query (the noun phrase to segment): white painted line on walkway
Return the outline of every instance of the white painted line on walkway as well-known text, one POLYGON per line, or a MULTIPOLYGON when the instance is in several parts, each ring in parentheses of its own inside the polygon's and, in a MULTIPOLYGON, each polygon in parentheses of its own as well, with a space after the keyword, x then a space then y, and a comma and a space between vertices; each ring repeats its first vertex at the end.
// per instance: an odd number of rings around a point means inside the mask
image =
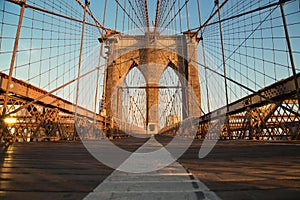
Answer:
MULTIPOLYGON (((171 165, 153 172, 141 173, 128 173, 116 170, 101 183, 90 193, 83 199, 88 200, 112 200, 116 199, 129 200, 153 200, 157 199, 164 200, 182 200, 186 199, 193 200, 198 200, 202 199, 209 200, 219 200, 220 198, 195 176, 191 173, 186 171, 186 170, 182 165, 177 162, 173 162, 171 165)), ((140 163, 136 156, 133 156, 137 154, 132 154, 120 167, 120 169, 130 167, 147 167, 144 163, 140 163), (135 162, 135 166, 131 165, 135 162)), ((139 153, 151 150, 151 147, 161 145, 152 137, 149 141, 139 148, 135 153, 139 153)))

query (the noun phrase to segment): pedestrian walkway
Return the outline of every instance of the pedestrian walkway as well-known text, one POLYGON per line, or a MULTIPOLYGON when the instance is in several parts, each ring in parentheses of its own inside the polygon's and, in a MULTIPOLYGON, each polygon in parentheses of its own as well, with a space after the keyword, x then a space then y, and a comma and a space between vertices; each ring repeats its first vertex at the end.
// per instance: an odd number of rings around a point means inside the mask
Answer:
MULTIPOLYGON (((182 165, 177 162, 173 162, 171 165, 152 172, 140 173, 129 173, 116 170, 109 176, 90 193, 85 198, 85 200, 107 199, 108 200, 118 199, 131 200, 141 200, 139 199, 148 200, 146 199, 153 200, 158 199, 162 200, 166 199, 179 200, 186 199, 190 200, 211 199, 219 199, 217 195, 208 188, 197 178, 191 173, 186 170, 182 165)), ((135 153, 149 152, 151 149, 155 150, 157 146, 162 146, 153 137, 150 140, 138 149, 135 153)), ((147 166, 140 162, 134 154, 130 157, 119 167, 125 169, 127 164, 128 165, 135 163, 139 168, 144 167, 147 171, 147 166)))

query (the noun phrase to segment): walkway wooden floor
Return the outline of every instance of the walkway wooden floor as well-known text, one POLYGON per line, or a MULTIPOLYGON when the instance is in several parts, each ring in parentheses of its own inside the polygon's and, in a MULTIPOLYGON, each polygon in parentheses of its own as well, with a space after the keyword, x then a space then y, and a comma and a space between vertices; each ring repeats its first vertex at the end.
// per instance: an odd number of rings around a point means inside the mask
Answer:
MULTIPOLYGON (((228 141, 219 141, 213 150, 205 159, 198 159, 198 152, 201 145, 201 141, 195 141, 184 155, 177 161, 208 187, 212 191, 216 193, 221 199, 300 199, 300 146, 296 143, 275 143, 228 141)), ((107 167, 96 160, 91 156, 80 142, 40 142, 38 143, 15 143, 6 148, 3 147, 0 155, 1 171, 0 178, 0 199, 82 199, 95 189, 98 185, 110 176, 114 170, 107 167)), ((134 151, 144 143, 146 139, 136 139, 128 138, 124 139, 115 140, 115 143, 120 145, 126 150, 134 151)), ((157 138, 163 144, 167 143, 169 139, 163 138, 157 138)))

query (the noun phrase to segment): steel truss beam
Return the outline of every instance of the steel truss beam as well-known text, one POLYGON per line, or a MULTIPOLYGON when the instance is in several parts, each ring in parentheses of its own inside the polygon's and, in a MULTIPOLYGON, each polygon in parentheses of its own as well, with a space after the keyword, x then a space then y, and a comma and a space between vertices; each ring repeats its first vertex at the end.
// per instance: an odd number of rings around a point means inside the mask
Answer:
MULTIPOLYGON (((223 139, 244 139, 275 140, 290 139, 288 140, 300 139, 300 122, 299 103, 296 94, 296 90, 294 82, 294 76, 277 82, 258 91, 259 94, 252 94, 228 105, 228 108, 224 107, 197 118, 191 118, 186 120, 179 124, 169 127, 165 127, 161 132, 161 134, 173 135, 177 133, 179 126, 183 123, 192 123, 193 124, 192 128, 198 127, 197 134, 197 138, 205 138, 208 131, 213 132, 215 131, 215 134, 210 134, 210 137, 217 137, 223 139), (227 127, 223 123, 222 127, 214 126, 214 130, 210 129, 211 123, 219 120, 225 112, 226 114, 226 118, 229 122, 231 138, 229 136, 227 127), (265 95, 266 99, 260 97, 265 95)), ((300 82, 300 73, 298 73, 296 78, 300 82)), ((188 133, 190 131, 183 131, 188 133)))
MULTIPOLYGON (((2 142, 3 140, 10 141, 21 141, 44 140, 46 139, 51 140, 56 140, 61 139, 72 140, 76 137, 76 133, 74 123, 74 111, 75 105, 68 101, 54 95, 50 94, 35 102, 34 100, 46 94, 48 92, 37 87, 12 77, 6 109, 6 113, 14 113, 12 114, 8 114, 5 119, 13 119, 14 121, 10 123, 6 123, 0 127, 0 138, 2 142), (34 102, 30 105, 29 102, 34 102)), ((79 130, 81 125, 87 126, 87 123, 94 123, 95 113, 79 106, 77 108, 77 120, 81 123, 77 123, 79 130)), ((8 75, 0 72, 0 111, 2 112, 4 108, 5 95, 5 91, 8 80, 8 75)), ((101 115, 96 115, 96 125, 90 126, 99 129, 100 127, 104 128, 104 119, 101 115)))

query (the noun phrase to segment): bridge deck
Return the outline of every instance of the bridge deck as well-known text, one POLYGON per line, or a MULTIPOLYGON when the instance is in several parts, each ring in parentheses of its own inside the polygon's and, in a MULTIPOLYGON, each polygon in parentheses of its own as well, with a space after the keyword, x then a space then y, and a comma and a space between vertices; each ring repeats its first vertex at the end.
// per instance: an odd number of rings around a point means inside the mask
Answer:
MULTIPOLYGON (((187 169, 187 173, 191 173, 222 199, 299 199, 300 195, 300 150, 299 143, 270 143, 249 141, 219 141, 211 153, 206 158, 199 160, 197 156, 202 141, 196 140, 186 153, 179 159, 179 163, 187 169)), ((97 161, 91 156, 80 142, 42 142, 40 143, 15 143, 7 148, 2 148, 0 157, 1 163, 0 186, 0 199, 81 199, 91 192, 102 182, 115 172, 97 161)), ((123 148, 134 151, 146 140, 142 139, 135 140, 131 138, 125 139, 115 140, 115 143, 120 144, 123 148)), ((157 138, 162 143, 167 143, 169 138, 157 138)), ((124 176, 124 181, 133 177, 131 176, 124 176)), ((140 177, 140 181, 142 181, 144 177, 140 177)), ((156 178, 163 178, 162 175, 156 178)))

